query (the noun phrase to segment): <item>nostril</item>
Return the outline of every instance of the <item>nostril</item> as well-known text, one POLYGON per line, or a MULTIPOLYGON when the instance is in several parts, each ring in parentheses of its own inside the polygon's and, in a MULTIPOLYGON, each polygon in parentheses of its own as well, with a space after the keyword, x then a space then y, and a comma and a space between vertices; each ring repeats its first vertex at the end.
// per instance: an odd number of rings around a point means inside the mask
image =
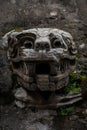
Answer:
POLYGON ((35 48, 37 49, 35 50, 39 50, 40 48, 40 43, 37 43, 35 48))
POLYGON ((50 45, 48 43, 44 43, 46 44, 44 45, 46 50, 49 50, 50 49, 50 45))
POLYGON ((50 48, 50 47, 49 43, 40 42, 42 43, 37 42, 35 47, 37 51, 38 50, 41 50, 39 49, 44 50, 44 49, 49 50, 50 48))
POLYGON ((45 46, 45 48, 49 48, 49 44, 46 43, 45 46))

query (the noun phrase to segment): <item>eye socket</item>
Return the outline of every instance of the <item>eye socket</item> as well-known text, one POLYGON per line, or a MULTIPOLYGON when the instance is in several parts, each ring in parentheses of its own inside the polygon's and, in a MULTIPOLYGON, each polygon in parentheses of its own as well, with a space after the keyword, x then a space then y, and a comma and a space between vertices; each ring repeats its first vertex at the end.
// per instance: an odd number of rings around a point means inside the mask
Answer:
POLYGON ((52 47, 55 48, 61 48, 62 47, 61 42, 57 39, 55 39, 52 44, 52 47))
POLYGON ((18 41, 18 45, 19 43, 20 48, 24 48, 33 49, 34 47, 35 38, 30 36, 25 36, 21 37, 18 41))
POLYGON ((33 42, 32 41, 28 41, 28 40, 24 42, 25 49, 26 48, 32 49, 33 47, 33 42))

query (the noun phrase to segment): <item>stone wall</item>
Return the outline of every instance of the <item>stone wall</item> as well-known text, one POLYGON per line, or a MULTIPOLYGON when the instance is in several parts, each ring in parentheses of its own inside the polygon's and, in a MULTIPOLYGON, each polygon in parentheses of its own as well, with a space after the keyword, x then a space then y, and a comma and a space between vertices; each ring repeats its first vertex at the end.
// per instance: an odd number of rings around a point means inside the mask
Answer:
POLYGON ((83 37, 84 34, 83 29, 83 21, 86 25, 87 18, 86 17, 87 11, 86 7, 87 3, 86 0, 78 0, 80 1, 72 0, 64 0, 66 1, 60 0, 39 0, 18 0, 3 0, 5 1, 0 0, 0 36, 13 29, 19 30, 20 29, 24 29, 36 27, 56 27, 71 32, 74 37, 77 41, 77 37, 83 37))
MULTIPOLYGON (((62 29, 68 31, 72 34, 74 39, 77 44, 78 45, 84 42, 83 46, 87 41, 87 0, 0 0, 0 37, 1 37, 7 32, 13 29, 19 30, 23 29, 27 29, 37 27, 53 27, 62 29)), ((10 102, 14 100, 11 91, 14 86, 12 78, 12 72, 10 71, 8 61, 6 55, 6 51, 4 51, 0 49, 0 130, 18 130, 16 129, 23 130, 37 130, 35 129, 42 130, 59 130, 57 129, 64 130, 87 130, 87 100, 82 103, 77 104, 78 107, 74 110, 70 116, 60 116, 54 111, 46 111, 48 110, 43 111, 32 109, 32 111, 29 109, 19 109, 15 106, 13 102, 12 103, 10 102), (9 102, 10 104, 8 105, 2 105, 3 103, 5 104, 9 102)), ((83 57, 84 56, 81 57, 82 59, 78 58, 81 66, 84 63, 86 63, 85 66, 87 66, 87 51, 86 49, 84 52, 78 52, 82 55, 86 52, 85 58, 82 62, 83 57)), ((86 84, 87 86, 87 81, 83 83, 83 88, 85 92, 86 100, 87 98, 87 91, 86 84)), ((17 85, 15 82, 15 86, 17 87, 17 85)), ((1 44, 1 39, 0 41, 0 46, 1 44)))

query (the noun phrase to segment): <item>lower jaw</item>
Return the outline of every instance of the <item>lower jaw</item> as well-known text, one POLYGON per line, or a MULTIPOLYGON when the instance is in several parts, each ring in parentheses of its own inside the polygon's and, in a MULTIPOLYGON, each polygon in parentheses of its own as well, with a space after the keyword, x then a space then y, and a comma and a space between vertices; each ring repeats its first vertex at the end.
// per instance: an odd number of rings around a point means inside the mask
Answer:
POLYGON ((23 77, 18 76, 18 78, 17 79, 19 84, 25 88, 30 91, 35 91, 39 89, 41 91, 55 91, 60 89, 67 85, 69 80, 68 72, 65 72, 65 73, 54 76, 49 75, 39 74, 34 77, 32 77, 33 81, 32 79, 33 82, 26 82, 23 78, 23 77), (36 79, 35 81, 33 80, 36 79))
POLYGON ((41 92, 43 91, 33 91, 35 92, 31 91, 33 92, 29 91, 26 91, 26 90, 22 88, 18 88, 16 91, 15 96, 14 94, 15 98, 16 104, 19 108, 21 103, 21 106, 22 104, 21 108, 26 107, 34 108, 45 109, 57 109, 57 108, 62 106, 71 105, 81 100, 82 100, 82 94, 80 93, 73 93, 65 95, 66 94, 61 93, 61 91, 55 91, 57 92, 52 91, 52 92, 47 91, 41 92), (24 95, 22 94, 25 93, 24 95))

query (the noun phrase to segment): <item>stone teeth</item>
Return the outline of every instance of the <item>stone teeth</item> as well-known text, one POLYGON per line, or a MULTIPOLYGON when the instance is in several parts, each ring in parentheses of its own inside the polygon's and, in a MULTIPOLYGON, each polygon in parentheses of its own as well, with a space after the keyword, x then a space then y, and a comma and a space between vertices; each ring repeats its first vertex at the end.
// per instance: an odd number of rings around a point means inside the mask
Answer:
POLYGON ((64 61, 64 70, 65 72, 68 67, 68 65, 67 61, 64 61))
POLYGON ((61 68, 59 63, 59 70, 60 72, 60 68, 61 68))
POLYGON ((66 61, 66 69, 68 69, 69 65, 68 61, 66 61))
POLYGON ((51 73, 52 75, 56 75, 57 73, 57 67, 53 64, 51 64, 51 73))
POLYGON ((68 68, 68 63, 65 59, 64 61, 61 61, 59 65, 58 70, 62 72, 66 71, 68 68))
POLYGON ((27 76, 28 72, 28 67, 26 63, 24 61, 24 67, 25 73, 27 76))

